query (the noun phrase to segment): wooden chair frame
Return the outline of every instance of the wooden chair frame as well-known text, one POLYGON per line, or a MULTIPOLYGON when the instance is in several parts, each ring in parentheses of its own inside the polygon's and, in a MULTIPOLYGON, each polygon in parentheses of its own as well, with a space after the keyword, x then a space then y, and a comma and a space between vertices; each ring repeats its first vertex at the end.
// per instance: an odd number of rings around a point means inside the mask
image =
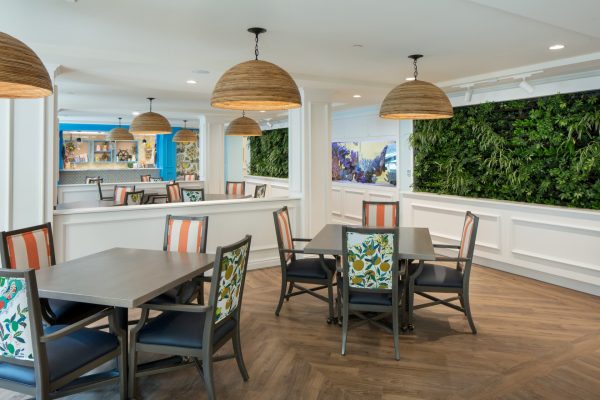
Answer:
POLYGON ((110 196, 104 196, 102 190, 102 182, 101 180, 97 180, 96 182, 99 194, 99 198, 101 201, 104 200, 113 200, 114 197, 110 196))
MULTIPOLYGON (((141 196, 141 201, 139 205, 145 204, 144 203, 144 190, 141 190, 137 191, 127 192, 126 195, 124 204, 125 206, 130 205, 129 202, 130 197, 137 194, 141 196)), ((137 205, 139 204, 135 204, 133 205, 137 205)))
POLYGON ((399 227, 400 210, 399 205, 399 201, 364 201, 363 199, 362 206, 362 225, 364 226, 366 223, 366 215, 365 210, 367 205, 394 205, 396 208, 396 219, 395 221, 396 227, 399 227))
POLYGON ((169 188, 173 186, 176 186, 177 190, 178 191, 180 196, 180 201, 181 199, 181 189, 179 185, 179 183, 175 182, 171 183, 168 183, 166 186, 167 203, 170 203, 177 202, 179 201, 174 201, 174 199, 172 199, 170 193, 169 188))
POLYGON ((146 304, 142 305, 142 315, 138 324, 131 332, 130 364, 129 395, 134 398, 136 397, 136 378, 171 371, 183 367, 194 365, 204 381, 209 399, 215 399, 213 368, 214 362, 235 358, 244 381, 250 379, 242 356, 240 336, 240 319, 247 268, 248 256, 245 260, 244 275, 241 285, 238 305, 236 310, 229 316, 221 321, 216 325, 220 326, 230 319, 234 320, 236 325, 234 329, 217 342, 213 342, 215 327, 215 309, 218 298, 223 254, 241 247, 247 244, 250 248, 251 236, 247 235, 244 239, 231 245, 217 248, 215 259, 208 305, 184 304, 176 304, 162 305, 146 304), (204 314, 203 349, 198 349, 185 347, 147 344, 137 343, 138 334, 147 321, 150 310, 166 312, 171 311, 186 312, 204 314), (137 359, 137 352, 146 352, 184 357, 189 357, 192 361, 175 366, 169 365, 164 365, 159 362, 152 364, 148 364, 138 370, 137 359), (233 344, 233 354, 215 357, 214 354, 231 339, 233 344))
MULTIPOLYGON (((273 212, 277 242, 279 250, 282 279, 280 297, 275 313, 278 317, 283 305, 284 300, 288 301, 292 297, 304 294, 308 294, 321 300, 328 303, 329 309, 328 323, 336 322, 334 306, 334 296, 333 287, 337 285, 333 281, 334 272, 325 264, 325 258, 323 254, 319 254, 320 265, 326 275, 326 279, 296 277, 292 278, 287 276, 288 263, 286 259, 286 254, 291 253, 290 261, 296 261, 296 254, 304 254, 304 251, 300 249, 289 249, 284 247, 282 235, 279 229, 278 218, 279 213, 286 213, 288 222, 290 220, 287 206, 273 212), (316 292, 323 289, 328 289, 328 298, 316 292), (313 287, 308 288, 298 284, 299 283, 318 285, 313 287), (300 289, 294 292, 294 288, 300 289)), ((312 239, 292 237, 292 242, 310 242, 312 239)))
POLYGON ((115 309, 106 309, 96 314, 86 318, 52 333, 44 335, 41 319, 40 302, 34 270, 9 270, 5 269, 0 272, 1 276, 7 277, 24 278, 27 285, 27 295, 29 308, 34 357, 36 361, 17 360, 0 356, 0 361, 16 365, 20 365, 34 368, 36 385, 32 386, 11 381, 0 380, 0 387, 33 396, 37 399, 53 399, 78 393, 116 382, 120 382, 120 399, 126 399, 127 377, 125 372, 126 352, 126 342, 125 331, 119 328, 116 323, 115 309), (46 343, 56 340, 107 317, 108 317, 111 331, 115 333, 119 342, 119 347, 103 356, 53 382, 49 381, 50 372, 46 352, 46 343), (115 358, 118 359, 119 376, 115 376, 113 372, 102 372, 89 375, 89 372, 115 358))
POLYGON ((267 185, 265 184, 260 184, 255 186, 254 194, 254 198, 261 198, 266 196, 267 185), (261 189, 264 188, 265 192, 265 196, 261 196, 261 197, 258 196, 260 188, 261 189))

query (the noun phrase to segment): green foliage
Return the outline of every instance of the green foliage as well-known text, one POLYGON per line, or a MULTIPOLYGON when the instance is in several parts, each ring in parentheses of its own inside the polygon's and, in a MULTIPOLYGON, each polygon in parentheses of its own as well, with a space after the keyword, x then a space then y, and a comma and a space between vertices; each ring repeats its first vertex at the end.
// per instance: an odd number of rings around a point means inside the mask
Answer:
POLYGON ((496 199, 594 209, 600 209, 600 95, 596 92, 591 92, 485 104, 456 108, 453 119, 443 120, 416 121, 414 134, 411 139, 415 151, 414 166, 414 190, 471 197, 496 199))
POLYGON ((288 178, 288 128, 276 129, 263 132, 262 136, 258 137, 249 137, 250 159, 249 171, 251 175, 284 178, 288 178))

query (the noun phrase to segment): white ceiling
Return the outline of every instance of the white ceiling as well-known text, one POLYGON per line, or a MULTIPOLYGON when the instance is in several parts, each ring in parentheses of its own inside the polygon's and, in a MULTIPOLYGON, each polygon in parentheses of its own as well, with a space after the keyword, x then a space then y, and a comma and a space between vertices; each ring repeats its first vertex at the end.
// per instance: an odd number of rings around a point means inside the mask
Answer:
MULTIPOLYGON (((212 112, 209 103, 212 88, 222 73, 232 65, 253 58, 254 37, 245 30, 253 25, 269 29, 260 42, 261 58, 276 63, 291 73, 301 87, 330 90, 333 102, 342 108, 379 103, 390 89, 412 73, 408 55, 417 52, 426 55, 420 63, 420 78, 435 82, 454 82, 466 77, 600 52, 600 0, 304 0, 214 0, 77 0, 1 0, 0 29, 23 40, 37 52, 45 63, 65 67, 58 79, 60 116, 94 119, 121 116, 130 117, 133 110, 147 110, 146 96, 157 97, 153 110, 167 115, 177 126, 183 118, 191 119, 204 112, 212 112), (557 43, 567 45, 562 51, 549 51, 548 46, 557 43), (197 85, 185 84, 188 79, 197 80, 197 85), (193 70, 207 70, 208 74, 197 74, 193 70), (362 99, 353 99, 352 94, 362 94, 362 99)), ((253 113, 256 118, 274 115, 253 113)))

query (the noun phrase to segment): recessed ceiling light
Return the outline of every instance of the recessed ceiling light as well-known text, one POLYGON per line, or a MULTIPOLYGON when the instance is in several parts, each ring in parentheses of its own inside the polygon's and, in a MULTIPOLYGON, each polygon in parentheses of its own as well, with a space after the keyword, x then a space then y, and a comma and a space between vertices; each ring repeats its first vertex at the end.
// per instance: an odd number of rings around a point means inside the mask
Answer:
POLYGON ((556 44, 551 46, 550 45, 549 50, 560 50, 564 48, 565 46, 562 44, 556 44))
POLYGON ((353 44, 352 47, 356 48, 360 48, 365 47, 361 44, 353 44))
POLYGON ((189 84, 197 84, 197 81, 193 80, 189 79, 191 80, 187 80, 186 83, 189 84))
POLYGON ((140 112, 136 111, 133 111, 132 114, 133 116, 137 116, 140 115, 140 112))
POLYGON ((416 79, 413 77, 408 77, 404 80, 409 81, 413 81, 416 79))
POLYGON ((359 98, 363 97, 359 94, 355 94, 354 96, 353 94, 353 98, 359 98))

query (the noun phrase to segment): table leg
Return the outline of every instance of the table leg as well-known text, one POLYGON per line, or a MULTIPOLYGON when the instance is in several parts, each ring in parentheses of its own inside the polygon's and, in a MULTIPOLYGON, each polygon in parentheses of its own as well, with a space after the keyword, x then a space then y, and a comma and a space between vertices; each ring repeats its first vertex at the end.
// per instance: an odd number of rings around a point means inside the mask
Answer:
MULTIPOLYGON (((128 391, 129 383, 128 363, 129 357, 129 341, 128 318, 128 308, 116 307, 116 328, 124 331, 124 340, 122 344, 125 348, 125 356, 124 364, 122 369, 125 376, 127 380, 126 391, 128 391)), ((128 398, 130 398, 130 394, 128 392, 128 398)))

